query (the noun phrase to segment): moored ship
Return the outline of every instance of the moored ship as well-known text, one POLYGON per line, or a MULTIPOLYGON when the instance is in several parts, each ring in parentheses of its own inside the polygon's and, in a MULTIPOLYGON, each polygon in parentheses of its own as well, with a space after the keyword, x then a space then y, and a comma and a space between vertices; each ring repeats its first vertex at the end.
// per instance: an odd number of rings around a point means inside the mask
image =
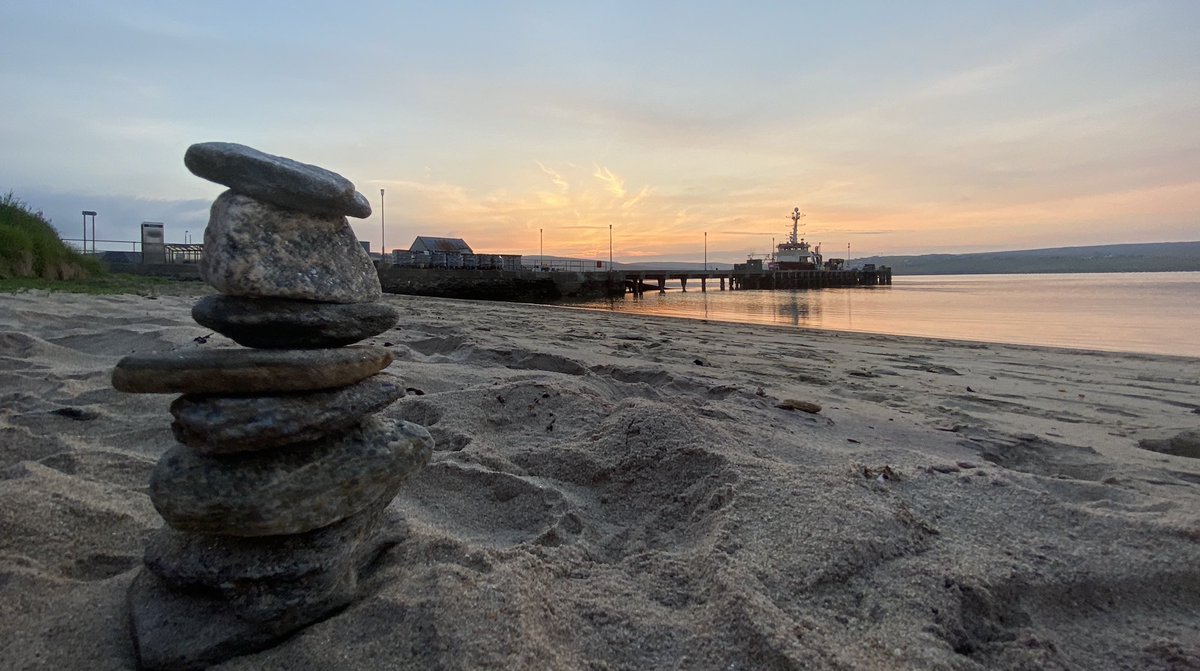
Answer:
POLYGON ((787 240, 777 245, 774 254, 768 263, 768 270, 810 270, 822 268, 822 257, 819 244, 815 249, 802 238, 798 237, 799 220, 804 217, 797 206, 792 213, 793 226, 787 240))

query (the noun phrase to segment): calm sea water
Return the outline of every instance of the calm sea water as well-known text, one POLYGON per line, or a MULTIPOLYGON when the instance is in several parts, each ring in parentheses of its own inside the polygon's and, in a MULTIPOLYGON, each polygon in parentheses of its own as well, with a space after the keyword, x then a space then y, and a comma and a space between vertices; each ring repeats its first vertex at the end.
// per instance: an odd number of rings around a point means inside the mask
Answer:
POLYGON ((700 292, 698 280, 691 282, 687 293, 669 289, 667 293, 570 304, 588 309, 755 324, 789 325, 798 327, 1090 349, 1180 355, 1200 357, 1200 272, 1085 274, 916 276, 896 276, 892 286, 800 291, 718 291, 712 281, 707 292, 700 292))

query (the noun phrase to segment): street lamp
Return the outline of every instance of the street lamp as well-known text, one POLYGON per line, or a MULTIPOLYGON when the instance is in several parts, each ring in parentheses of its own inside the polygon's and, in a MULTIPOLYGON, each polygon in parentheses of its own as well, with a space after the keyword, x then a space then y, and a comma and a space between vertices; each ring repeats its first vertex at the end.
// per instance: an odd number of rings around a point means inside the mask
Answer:
POLYGON ((610 273, 613 269, 613 254, 612 231, 612 225, 610 222, 609 227, 609 248, 610 253, 609 266, 610 273))
POLYGON ((705 230, 704 235, 704 272, 707 272, 707 233, 705 230))
POLYGON ((539 227, 539 263, 538 267, 539 271, 544 271, 544 256, 543 233, 543 229, 539 227))
POLYGON ((93 241, 92 250, 93 256, 96 252, 95 229, 95 217, 98 212, 86 210, 82 211, 83 219, 83 250, 86 254, 87 232, 87 218, 92 216, 92 239, 93 241))
POLYGON ((385 189, 381 188, 380 190, 381 200, 381 265, 384 261, 384 257, 386 253, 385 236, 385 189))

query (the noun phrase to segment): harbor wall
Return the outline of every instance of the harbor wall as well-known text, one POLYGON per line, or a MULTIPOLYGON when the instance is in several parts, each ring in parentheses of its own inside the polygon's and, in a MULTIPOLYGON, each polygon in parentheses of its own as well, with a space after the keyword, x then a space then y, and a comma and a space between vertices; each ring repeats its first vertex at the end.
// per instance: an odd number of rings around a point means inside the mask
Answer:
POLYGON ((432 270, 387 266, 378 268, 381 285, 384 291, 389 293, 451 298, 528 302, 543 302, 570 298, 587 299, 621 294, 621 283, 613 283, 606 273, 513 271, 450 269, 432 270))

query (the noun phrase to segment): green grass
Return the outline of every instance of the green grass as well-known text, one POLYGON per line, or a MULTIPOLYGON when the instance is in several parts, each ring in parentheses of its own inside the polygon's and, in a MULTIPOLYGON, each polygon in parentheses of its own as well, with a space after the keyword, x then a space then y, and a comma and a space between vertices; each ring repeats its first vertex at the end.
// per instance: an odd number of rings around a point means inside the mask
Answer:
POLYGON ((103 274, 103 268, 97 260, 85 257, 64 244, 48 220, 38 212, 34 212, 22 201, 10 192, 0 197, 0 280, 23 278, 35 278, 65 281, 78 280, 103 274))
POLYGON ((167 279, 132 275, 104 273, 83 279, 65 280, 48 280, 40 278, 14 278, 0 279, 0 293, 13 293, 30 290, 44 290, 75 293, 107 295, 112 294, 131 294, 144 295, 173 294, 180 290, 189 290, 196 291, 204 288, 197 282, 183 282, 167 279))

